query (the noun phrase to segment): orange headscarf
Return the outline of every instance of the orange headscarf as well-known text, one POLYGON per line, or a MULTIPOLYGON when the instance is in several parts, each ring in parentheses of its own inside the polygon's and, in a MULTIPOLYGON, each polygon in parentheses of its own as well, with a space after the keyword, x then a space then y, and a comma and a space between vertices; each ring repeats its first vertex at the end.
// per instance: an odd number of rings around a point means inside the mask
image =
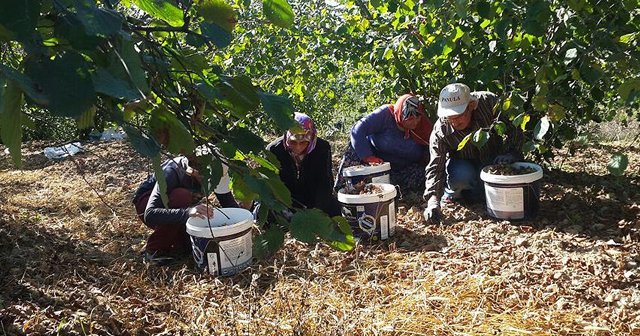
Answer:
POLYGON ((418 101, 416 97, 410 94, 405 94, 398 99, 395 104, 389 105, 389 109, 393 116, 398 126, 402 130, 405 132, 405 139, 407 139, 410 135, 415 142, 421 145, 426 145, 429 143, 429 139, 433 126, 430 120, 426 117, 423 104, 418 101), (404 123, 407 119, 409 117, 405 111, 409 108, 413 108, 417 109, 418 115, 414 117, 421 119, 415 129, 411 130, 404 127, 404 123))

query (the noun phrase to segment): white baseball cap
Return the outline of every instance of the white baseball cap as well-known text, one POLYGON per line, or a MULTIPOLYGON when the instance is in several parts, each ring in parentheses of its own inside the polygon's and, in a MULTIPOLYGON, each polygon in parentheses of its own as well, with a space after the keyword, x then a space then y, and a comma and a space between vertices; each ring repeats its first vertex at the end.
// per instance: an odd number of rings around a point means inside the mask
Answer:
POLYGON ((437 110, 438 117, 448 117, 462 114, 466 108, 471 99, 470 90, 467 85, 460 83, 454 83, 446 86, 441 90, 438 105, 438 112, 437 110))

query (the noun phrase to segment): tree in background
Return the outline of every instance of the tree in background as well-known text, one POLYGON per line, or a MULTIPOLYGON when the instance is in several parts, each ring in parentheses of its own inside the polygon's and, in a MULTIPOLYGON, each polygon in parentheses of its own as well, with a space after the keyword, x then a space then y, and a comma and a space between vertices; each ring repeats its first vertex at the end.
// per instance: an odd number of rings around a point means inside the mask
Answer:
MULTIPOLYGON (((267 119, 281 132, 293 125, 291 101, 285 96, 272 94, 256 86, 249 74, 231 75, 217 59, 232 42, 238 8, 254 6, 248 2, 233 6, 222 0, 173 1, 169 0, 52 0, 1 0, 0 5, 0 38, 3 42, 0 69, 0 134, 16 165, 21 165, 22 126, 29 126, 29 112, 36 108, 46 109, 51 115, 75 119, 79 129, 92 127, 96 116, 116 123, 124 128, 133 147, 144 156, 151 159, 156 174, 160 175, 161 149, 175 154, 193 152, 198 145, 208 145, 216 155, 207 162, 203 182, 205 189, 214 188, 221 176, 223 159, 232 170, 234 194, 242 201, 259 200, 264 204, 258 217, 263 224, 269 212, 278 213, 291 205, 290 193, 277 176, 277 161, 264 152, 265 143, 259 133, 246 125, 253 118, 267 119)), ((331 219, 313 210, 300 210, 289 224, 279 218, 256 242, 257 253, 279 246, 284 238, 284 226, 297 238, 311 243, 319 236, 337 249, 350 249, 354 242, 346 222, 340 218, 331 219)), ((263 17, 270 21, 261 24, 290 28, 294 20, 293 10, 286 0, 265 0, 260 3, 263 17)), ((159 180, 161 188, 166 190, 166 184, 159 180)))

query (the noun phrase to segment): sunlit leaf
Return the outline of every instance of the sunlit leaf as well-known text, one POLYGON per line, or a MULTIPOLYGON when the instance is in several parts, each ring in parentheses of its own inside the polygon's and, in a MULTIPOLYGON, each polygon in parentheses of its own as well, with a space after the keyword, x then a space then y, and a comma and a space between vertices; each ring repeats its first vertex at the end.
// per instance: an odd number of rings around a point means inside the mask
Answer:
POLYGON ((225 0, 197 0, 194 6, 200 16, 201 15, 207 23, 211 23, 215 24, 223 29, 228 33, 232 32, 237 22, 236 14, 232 6, 228 4, 225 0))
POLYGON ((182 10, 176 6, 170 1, 166 0, 130 0, 139 8, 154 17, 166 21, 170 25, 174 27, 179 27, 184 25, 184 21, 183 14, 182 10))
POLYGON ((462 150, 469 140, 472 138, 473 134, 474 133, 471 133, 469 134, 463 138, 461 142, 459 143, 457 147, 457 151, 458 151, 462 150))
POLYGON ((506 130, 506 124, 504 123, 505 122, 499 121, 495 123, 494 128, 495 130, 498 135, 502 136, 505 134, 506 130))
POLYGON ((627 155, 619 152, 611 154, 613 155, 608 163, 607 168, 611 174, 615 176, 622 176, 627 167, 629 162, 627 155))
POLYGON ((577 56, 577 49, 575 48, 570 48, 565 52, 564 63, 566 65, 567 65, 573 61, 577 56))
POLYGON ((542 139, 546 134, 548 131, 550 127, 550 123, 549 119, 545 116, 539 120, 534 129, 534 138, 538 140, 542 140, 542 139))
POLYGON ((485 145, 488 140, 490 135, 489 134, 486 130, 480 129, 473 133, 473 138, 472 142, 476 147, 480 148, 485 145))
POLYGON ((293 25, 294 21, 294 13, 292 8, 290 4, 285 0, 263 0, 263 12, 269 21, 278 26, 284 28, 289 28, 293 25))

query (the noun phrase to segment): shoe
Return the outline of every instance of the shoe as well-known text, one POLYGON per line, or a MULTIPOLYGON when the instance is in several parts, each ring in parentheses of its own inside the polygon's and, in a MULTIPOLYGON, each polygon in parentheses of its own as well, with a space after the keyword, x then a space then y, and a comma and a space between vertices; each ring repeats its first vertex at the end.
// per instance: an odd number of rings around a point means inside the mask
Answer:
POLYGON ((146 264, 152 264, 158 266, 165 266, 170 264, 176 261, 175 257, 169 255, 161 251, 145 251, 144 253, 143 262, 146 264))

